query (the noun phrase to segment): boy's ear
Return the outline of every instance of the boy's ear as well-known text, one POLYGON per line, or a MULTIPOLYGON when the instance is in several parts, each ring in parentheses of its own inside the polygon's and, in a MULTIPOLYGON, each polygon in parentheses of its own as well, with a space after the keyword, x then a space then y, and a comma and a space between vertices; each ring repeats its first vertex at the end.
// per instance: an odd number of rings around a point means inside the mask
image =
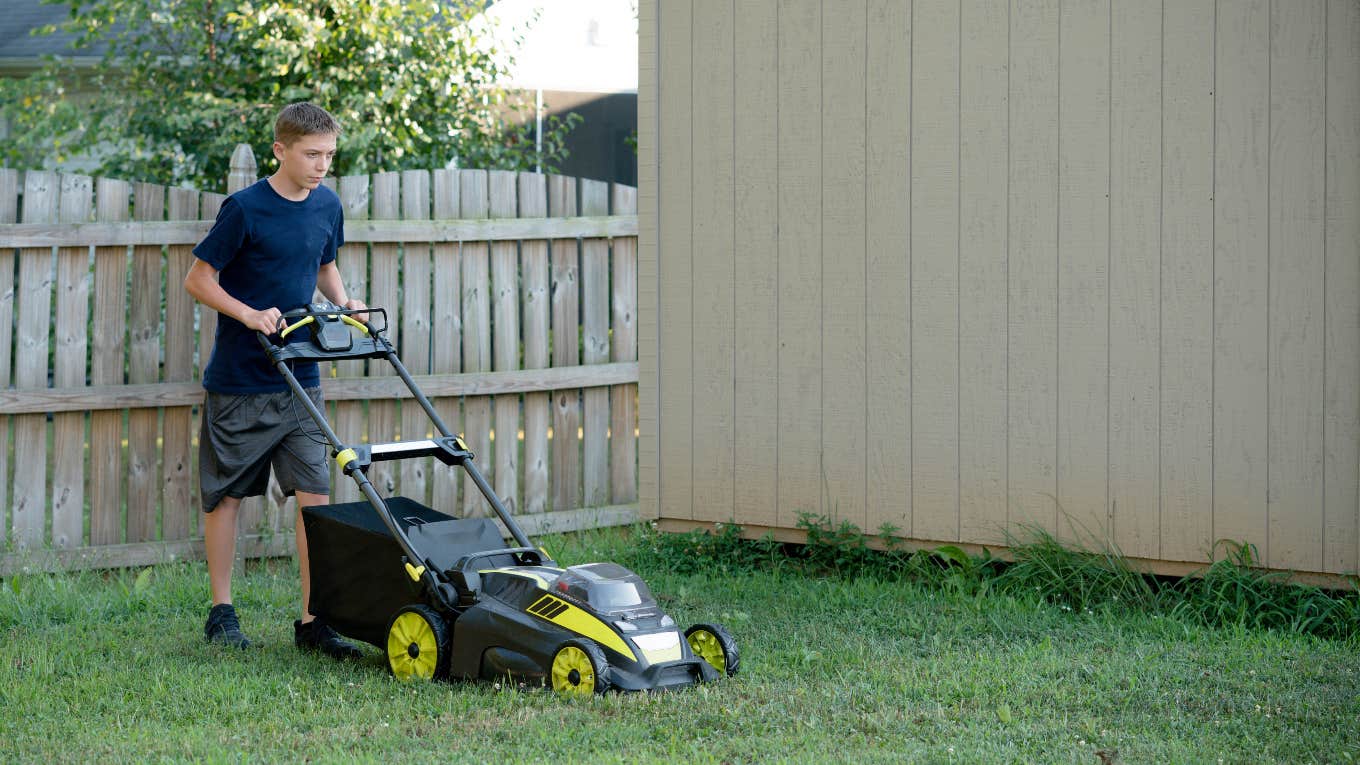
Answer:
POLYGON ((276 141, 272 145, 272 151, 276 160, 282 162, 284 153, 286 149, 283 143, 276 141))

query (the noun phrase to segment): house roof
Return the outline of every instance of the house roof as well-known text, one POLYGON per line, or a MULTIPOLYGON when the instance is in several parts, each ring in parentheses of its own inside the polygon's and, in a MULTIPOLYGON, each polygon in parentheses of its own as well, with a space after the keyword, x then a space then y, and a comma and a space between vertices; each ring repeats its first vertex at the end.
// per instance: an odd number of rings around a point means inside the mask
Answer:
MULTIPOLYGON (((7 0, 4 14, 0 14, 0 62, 12 64, 21 63, 36 64, 42 56, 51 54, 70 53, 69 44, 75 37, 60 30, 51 35, 32 35, 31 30, 49 24, 58 24, 68 18, 69 6, 62 4, 46 4, 39 0, 7 0)), ((98 56, 102 51, 87 51, 86 55, 98 56)))

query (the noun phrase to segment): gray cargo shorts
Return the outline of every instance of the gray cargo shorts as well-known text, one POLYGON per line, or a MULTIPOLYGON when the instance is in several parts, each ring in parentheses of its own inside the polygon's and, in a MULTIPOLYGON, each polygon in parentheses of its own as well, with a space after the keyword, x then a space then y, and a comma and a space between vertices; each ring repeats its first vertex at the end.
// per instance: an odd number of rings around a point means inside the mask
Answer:
MULTIPOLYGON (((290 497, 297 491, 329 495, 329 470, 326 462, 327 446, 324 435, 308 414, 304 405, 293 400, 294 394, 290 391, 238 395, 206 392, 200 437, 200 480, 202 505, 205 512, 212 512, 225 497, 242 498, 266 494, 271 465, 283 492, 290 497)), ((324 407, 320 387, 307 389, 307 394, 318 408, 324 407)))

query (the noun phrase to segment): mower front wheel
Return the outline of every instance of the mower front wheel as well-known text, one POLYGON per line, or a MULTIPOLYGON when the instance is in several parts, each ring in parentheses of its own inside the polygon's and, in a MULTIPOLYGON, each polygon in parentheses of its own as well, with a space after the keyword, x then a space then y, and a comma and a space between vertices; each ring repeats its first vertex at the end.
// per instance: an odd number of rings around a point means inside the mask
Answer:
POLYGON ((446 620, 433 609, 424 605, 409 605, 402 608, 391 621, 388 631, 387 646, 388 663, 393 675, 400 680, 428 680, 443 676, 448 670, 450 645, 446 620))
POLYGON ((685 632, 686 640, 694 654, 706 662, 721 675, 730 677, 736 675, 740 666, 740 655, 735 641, 731 634, 720 624, 695 624, 685 632))
POLYGON ((610 686, 610 667, 602 649, 595 641, 584 638, 566 640, 554 653, 549 671, 549 680, 553 690, 566 695, 587 697, 599 693, 604 693, 610 686))

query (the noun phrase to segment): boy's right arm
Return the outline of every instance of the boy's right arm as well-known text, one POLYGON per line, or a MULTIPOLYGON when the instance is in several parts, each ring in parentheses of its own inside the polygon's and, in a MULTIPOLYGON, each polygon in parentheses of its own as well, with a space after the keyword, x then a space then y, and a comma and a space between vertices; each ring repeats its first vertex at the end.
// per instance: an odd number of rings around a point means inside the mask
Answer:
POLYGON ((254 309, 228 294, 218 283, 218 271, 211 265, 201 259, 195 258, 184 280, 184 287, 188 293, 201 303, 225 315, 230 316, 249 328, 267 334, 272 334, 277 331, 282 314, 276 307, 260 310, 254 309))

